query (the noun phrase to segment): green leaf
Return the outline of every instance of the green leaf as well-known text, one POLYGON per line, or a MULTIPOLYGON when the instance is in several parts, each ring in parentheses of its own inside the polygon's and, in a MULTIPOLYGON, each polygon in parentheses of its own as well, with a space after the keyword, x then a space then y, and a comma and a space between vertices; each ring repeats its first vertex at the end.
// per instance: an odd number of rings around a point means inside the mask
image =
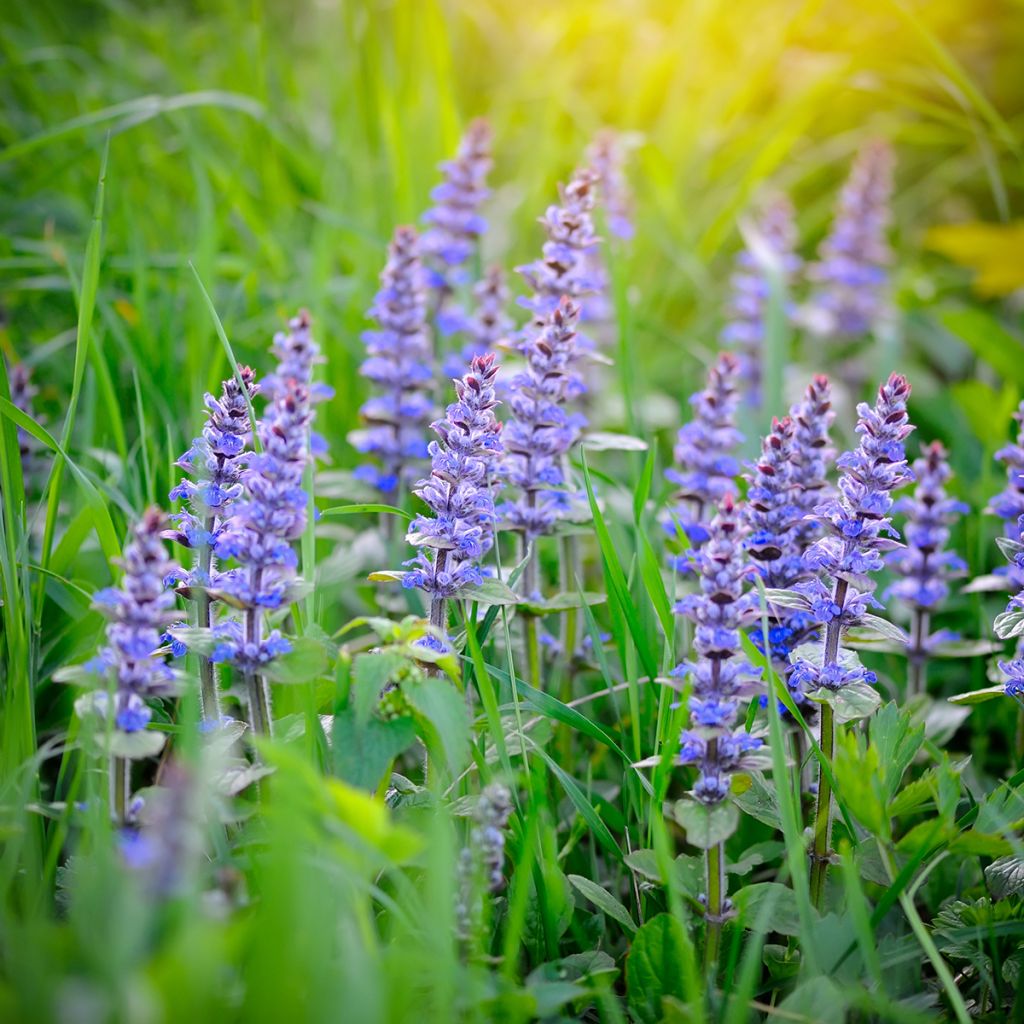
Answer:
POLYGON ((424 738, 433 755, 443 757, 452 776, 457 775, 465 766, 468 760, 470 744, 470 728, 464 699, 449 680, 438 677, 428 677, 403 684, 403 692, 410 704, 419 714, 426 728, 424 738))
POLYGON ((357 724, 362 724, 370 718, 371 711, 378 702, 382 691, 388 683, 397 682, 409 666, 408 660, 396 651, 386 650, 360 654, 353 661, 352 675, 354 690, 353 700, 357 724))
POLYGON ((685 1001, 687 997, 681 965, 690 953, 690 941, 682 925, 670 914, 659 914, 647 922, 636 933, 626 961, 626 977, 628 1005, 633 1017, 642 1024, 660 1024, 664 1015, 663 998, 672 997, 685 1001))
POLYGON ((567 879, 582 895, 609 917, 621 924, 628 931, 634 934, 637 930, 637 926, 626 907, 614 896, 601 886, 594 882, 580 875, 570 874, 567 879))
POLYGON ((377 570, 368 574, 367 579, 372 582, 401 582, 406 574, 406 570, 377 570))
POLYGON ((520 606, 527 612, 536 615, 543 615, 562 612, 580 608, 584 605, 592 606, 604 603, 607 599, 606 594, 593 592, 563 592, 541 601, 523 601, 520 606))
POLYGON ((1024 635, 1024 609, 1015 609, 997 615, 993 625, 994 631, 1000 639, 1005 640, 1024 635))
POLYGON ((763 593, 768 606, 805 610, 810 609, 810 600, 804 595, 792 590, 766 588, 763 593))
POLYGON ((311 682, 325 674, 328 668, 328 659, 327 652, 322 641, 312 637, 301 637, 290 640, 292 647, 290 651, 273 660, 264 668, 264 675, 273 682, 281 684, 302 684, 311 682))
POLYGON ((909 637, 900 627, 881 617, 866 612, 856 621, 860 630, 872 633, 884 639, 890 640, 905 645, 909 645, 909 637))
POLYGON ((775 882, 763 882, 744 887, 736 893, 735 900, 743 925, 748 929, 756 927, 763 931, 795 936, 800 933, 800 921, 795 894, 788 886, 775 882))
POLYGON ((332 748, 334 760, 334 774, 352 785, 375 793, 395 758, 413 744, 416 738, 416 727, 412 718, 401 718, 385 721, 375 718, 359 723, 354 709, 346 708, 335 714, 332 729, 332 748))
MULTIPOLYGON (((676 857, 672 864, 673 879, 681 890, 696 898, 702 890, 705 884, 704 865, 699 858, 683 854, 676 857)), ((637 874, 660 885, 668 885, 668 879, 663 876, 656 851, 650 849, 634 850, 626 855, 625 862, 637 874)))
POLYGON ((370 503, 361 503, 342 506, 334 506, 320 511, 319 515, 320 519, 362 514, 385 514, 398 516, 412 521, 413 515, 400 508, 384 504, 370 503))
POLYGON ((1018 895, 1024 892, 1024 858, 1017 854, 1013 854, 1008 856, 1000 857, 985 868, 985 876, 994 899, 999 900, 1009 896, 1018 895))
POLYGON ((521 599, 511 588, 499 579, 491 577, 485 579, 481 585, 469 585, 461 591, 459 596, 476 602, 485 606, 506 606, 518 604, 521 599))
POLYGON ((685 799, 676 802, 673 809, 673 816, 677 822, 686 832, 687 842, 702 849, 711 849, 732 835, 738 825, 739 813, 737 808, 733 803, 728 801, 709 806, 693 800, 685 799))
POLYGON ((806 695, 815 703, 831 705, 837 723, 860 720, 869 716, 880 706, 882 699, 877 690, 863 682, 852 682, 834 691, 823 687, 806 695))
POLYGON ((582 442, 589 450, 598 451, 610 450, 639 452, 648 450, 648 444, 643 439, 628 435, 610 432, 589 432, 584 435, 582 442))
POLYGON ((777 797, 773 789, 768 786, 760 776, 755 774, 750 776, 750 787, 742 793, 733 795, 732 800, 743 812, 774 829, 781 829, 781 820, 777 797))
POLYGON ((998 698, 1007 696, 1004 684, 1000 684, 959 694, 947 698, 950 703, 958 705, 971 705, 983 703, 998 698))
POLYGON ((145 730, 131 733, 115 730, 109 739, 109 746, 106 737, 102 732, 96 733, 96 738, 110 755, 130 760, 143 759, 154 757, 162 751, 167 739, 166 734, 151 730, 145 730))
POLYGON ((936 645, 930 649, 930 656, 941 658, 970 658, 986 656, 993 653, 1000 652, 1004 646, 989 640, 977 639, 979 640, 950 640, 936 645))

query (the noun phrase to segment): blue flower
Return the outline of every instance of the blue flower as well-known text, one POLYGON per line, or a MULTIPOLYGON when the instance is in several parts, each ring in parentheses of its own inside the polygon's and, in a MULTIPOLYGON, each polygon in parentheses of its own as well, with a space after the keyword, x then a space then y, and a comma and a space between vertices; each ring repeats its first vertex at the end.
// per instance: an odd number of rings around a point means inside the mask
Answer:
POLYGON ((523 533, 528 541, 550 532, 563 510, 563 493, 551 490, 563 484, 562 462, 575 440, 578 424, 564 409, 565 402, 573 396, 575 379, 571 371, 575 350, 579 305, 566 297, 548 317, 543 327, 525 348, 526 366, 509 384, 509 405, 512 415, 503 433, 505 455, 502 467, 505 481, 520 491, 518 498, 501 506, 499 513, 510 527, 523 533))
MULTIPOLYGON (((1004 536, 1015 542, 1022 542, 1021 518, 1024 514, 1024 402, 1021 403, 1014 417, 1020 427, 1014 442, 999 449, 994 457, 1006 465, 1007 486, 989 502, 988 511, 1004 520, 1004 536)), ((1024 588, 1024 568, 1012 562, 1007 571, 1010 581, 1016 589, 1024 588)))
POLYGON ((433 385, 431 342, 427 324, 426 282, 420 255, 420 241, 413 227, 400 227, 395 230, 378 293, 368 314, 380 327, 362 334, 368 355, 358 371, 378 389, 359 409, 367 427, 352 434, 349 441, 361 452, 374 456, 381 465, 364 468, 359 477, 387 495, 416 477, 416 462, 428 456, 425 430, 434 408, 428 395, 433 385))
POLYGON ((886 268, 891 256, 885 237, 890 217, 893 159, 892 149, 885 142, 874 140, 863 147, 841 192, 831 232, 819 247, 819 260, 808 269, 808 276, 815 284, 814 293, 802 316, 809 329, 821 336, 836 340, 856 340, 870 333, 875 327, 884 309, 884 290, 887 280, 886 268))
POLYGON ((499 368, 493 354, 474 358, 468 373, 455 383, 457 401, 447 407, 445 418, 431 425, 438 438, 430 444, 432 475, 418 482, 413 491, 426 503, 432 514, 417 516, 411 524, 406 540, 420 549, 417 557, 407 564, 416 566, 403 576, 403 586, 420 588, 443 600, 456 595, 463 587, 482 584, 483 578, 477 563, 493 545, 495 472, 497 461, 502 452, 501 427, 493 412, 496 406, 495 381, 499 368))
POLYGON ((690 595, 676 607, 678 612, 687 616, 695 625, 694 652, 697 660, 678 666, 672 675, 688 675, 693 681, 689 707, 693 729, 682 733, 679 762, 697 764, 700 773, 692 795, 703 803, 721 802, 729 792, 729 775, 739 767, 744 754, 761 746, 760 740, 735 727, 740 700, 756 696, 761 675, 739 656, 740 631, 750 625, 758 615, 756 596, 746 588, 751 572, 743 557, 744 523, 729 494, 722 499, 719 512, 709 525, 709 539, 694 558, 699 571, 700 593, 690 595))
POLYGON ((689 540, 691 550, 677 560, 681 570, 695 566, 694 560, 707 535, 706 525, 720 501, 737 493, 736 477, 740 467, 734 452, 742 441, 742 435, 734 424, 738 398, 736 389, 739 366, 736 355, 724 352, 710 369, 706 388, 691 397, 690 403, 694 408, 694 418, 679 430, 674 456, 679 468, 670 468, 664 473, 667 479, 679 487, 676 498, 683 503, 676 507, 674 519, 665 525, 675 535, 677 521, 689 540))
POLYGON ((747 404, 760 406, 763 352, 771 277, 776 274, 785 283, 800 270, 801 260, 795 253, 796 233, 792 206, 785 197, 780 196, 767 206, 749 232, 746 246, 737 257, 735 269, 731 279, 732 295, 729 311, 729 319, 720 336, 722 344, 735 350, 740 360, 740 377, 743 382, 747 404))
POLYGON ((450 353, 445 359, 443 367, 444 374, 450 378, 460 376, 465 366, 476 357, 495 351, 500 343, 510 337, 515 324, 507 311, 509 294, 503 270, 498 266, 491 266, 483 278, 474 285, 473 292, 474 306, 472 314, 465 318, 459 329, 470 339, 459 353, 450 353))

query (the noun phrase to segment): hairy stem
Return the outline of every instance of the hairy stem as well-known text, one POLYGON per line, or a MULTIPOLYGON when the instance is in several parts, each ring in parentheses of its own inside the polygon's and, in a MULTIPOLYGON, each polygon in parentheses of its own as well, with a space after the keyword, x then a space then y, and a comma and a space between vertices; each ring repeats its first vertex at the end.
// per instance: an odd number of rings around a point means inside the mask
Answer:
POLYGON ((926 643, 929 631, 930 619, 928 611, 919 607, 914 608, 911 630, 911 641, 909 653, 907 697, 925 693, 927 688, 927 657, 926 643))
POLYGON ((707 888, 707 903, 704 957, 704 966, 706 974, 716 971, 721 939, 725 890, 724 853, 723 844, 720 843, 706 850, 707 888))
MULTIPOLYGON (((245 671, 244 678, 249 707, 249 723, 255 735, 268 736, 272 734, 272 724, 269 689, 264 677, 256 672, 245 671)), ((261 612, 255 608, 251 608, 246 611, 245 622, 245 638, 247 644, 258 645, 261 641, 261 612)), ((254 594, 259 590, 262 572, 257 568, 253 573, 251 590, 254 594)))
POLYGON ((110 805, 112 819, 117 826, 123 826, 127 821, 127 816, 130 799, 130 762, 124 758, 115 756, 111 758, 110 771, 110 805))
MULTIPOLYGON (((215 668, 208 655, 201 654, 199 660, 201 713, 205 722, 217 722, 221 716, 221 709, 215 668)), ((213 566, 213 555, 210 545, 205 545, 199 551, 198 566, 200 579, 205 583, 196 597, 197 625, 203 629, 213 629, 213 607, 206 588, 213 566)), ((209 516, 203 526, 208 534, 212 534, 216 524, 214 516, 209 516)))
MULTIPOLYGON (((819 766, 817 802, 814 823, 814 839, 810 880, 810 894, 813 905, 820 910, 823 904, 831 836, 832 787, 823 766, 819 766)), ((834 718, 831 705, 823 702, 820 713, 820 746, 824 760, 831 767, 834 751, 834 718)), ((835 665, 838 661, 842 624, 842 612, 828 623, 824 643, 823 666, 835 665)), ((848 585, 845 579, 836 579, 832 602, 840 608, 844 608, 848 585)))

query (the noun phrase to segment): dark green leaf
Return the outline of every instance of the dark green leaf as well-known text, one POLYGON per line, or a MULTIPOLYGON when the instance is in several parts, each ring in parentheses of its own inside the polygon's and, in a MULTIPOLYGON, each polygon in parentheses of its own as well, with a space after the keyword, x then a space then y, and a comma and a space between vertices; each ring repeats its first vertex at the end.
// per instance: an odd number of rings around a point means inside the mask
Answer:
POLYGON ((334 760, 334 775, 353 785, 375 793, 395 758, 410 746, 416 739, 415 722, 410 718, 399 718, 388 721, 372 718, 362 724, 357 721, 356 712, 351 708, 344 708, 334 716, 332 735, 332 748, 334 760))

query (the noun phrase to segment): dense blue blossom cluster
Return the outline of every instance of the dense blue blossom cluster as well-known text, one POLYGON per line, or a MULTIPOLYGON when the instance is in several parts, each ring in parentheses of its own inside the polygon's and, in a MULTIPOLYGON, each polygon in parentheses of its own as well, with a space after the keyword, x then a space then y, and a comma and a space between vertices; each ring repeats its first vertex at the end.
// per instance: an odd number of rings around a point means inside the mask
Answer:
POLYGON ((438 438, 429 445, 432 462, 431 475, 417 484, 413 491, 426 503, 433 515, 414 518, 406 539, 421 550, 409 564, 416 567, 405 573, 402 586, 421 588, 439 600, 453 597, 466 586, 479 585, 484 580, 478 563, 493 544, 495 513, 493 491, 496 466, 502 452, 501 427, 493 413, 496 406, 495 381, 499 368, 492 353, 473 360, 469 372, 455 383, 457 401, 447 407, 446 418, 431 425, 438 438), (429 557, 423 549, 433 550, 429 557))
POLYGON ((731 279, 732 292, 728 322, 720 335, 723 345, 736 351, 740 359, 740 374, 748 404, 759 405, 761 400, 762 367, 767 315, 773 277, 787 283, 801 267, 801 261, 794 251, 796 243, 796 228, 791 204, 781 195, 768 205, 750 233, 746 244, 737 257, 735 269, 731 279))
POLYGON ((466 281, 466 265, 474 255, 480 237, 488 225, 479 210, 490 193, 485 182, 492 166, 492 134, 489 124, 481 118, 469 124, 454 158, 439 165, 444 179, 431 190, 432 207, 423 216, 427 226, 421 238, 421 254, 427 266, 428 283, 436 295, 437 327, 441 334, 446 335, 465 329, 465 313, 449 301, 455 290, 466 281))
MULTIPOLYGON (((556 309, 564 296, 573 299, 583 310, 586 296, 598 291, 604 281, 594 276, 590 254, 600 241, 595 232, 592 215, 595 202, 596 177, 588 168, 576 171, 568 184, 560 187, 560 205, 550 205, 541 221, 547 235, 540 260, 517 268, 533 289, 533 295, 520 298, 519 302, 533 313, 533 326, 538 329, 556 309)), ((589 350, 594 345, 582 335, 576 341, 579 351, 589 350)), ((528 327, 522 348, 529 349, 533 332, 528 327)))
POLYGON ((831 231, 819 248, 819 260, 808 268, 808 276, 815 285, 815 290, 804 316, 808 327, 819 335, 837 340, 856 340, 871 332, 877 324, 885 304, 884 292, 890 255, 885 235, 889 223, 894 155, 886 142, 875 140, 862 149, 841 192, 831 231))
MULTIPOLYGON (((904 441, 911 431, 906 409, 910 386, 904 377, 895 373, 880 387, 875 407, 859 404, 857 431, 861 439, 858 447, 840 457, 837 464, 841 471, 839 494, 820 504, 815 512, 826 534, 813 543, 804 555, 805 568, 817 574, 796 587, 808 597, 810 611, 816 621, 838 637, 836 630, 853 624, 873 605, 878 606, 872 595, 874 585, 869 577, 883 568, 883 554, 898 548, 898 534, 891 524, 892 492, 913 479, 905 457, 904 441), (835 580, 834 590, 825 582, 835 580)), ((844 665, 836 660, 836 652, 830 652, 820 667, 803 658, 796 662, 791 683, 812 690, 822 686, 834 689, 872 675, 861 668, 844 665)))
MULTIPOLYGON (((133 529, 131 538, 124 550, 122 563, 124 575, 120 586, 100 590, 93 597, 94 607, 110 620, 106 629, 107 644, 86 667, 102 675, 113 674, 116 687, 113 715, 116 728, 128 734, 146 728, 153 714, 144 699, 169 694, 173 688, 174 676, 161 648, 162 631, 173 616, 174 594, 165 587, 164 580, 175 568, 168 556, 163 541, 165 518, 160 510, 154 507, 147 510, 133 529)), ((95 707, 106 711, 107 693, 96 693, 95 707)))
POLYGON ((900 499, 894 506, 894 511, 906 515, 904 534, 907 546, 891 553, 887 558, 888 564, 899 578, 887 591, 887 596, 893 596, 916 608, 931 612, 943 602, 949 593, 949 579, 966 572, 966 564, 955 551, 945 549, 950 537, 950 526, 969 509, 964 503, 948 496, 945 486, 951 475, 946 452, 940 441, 922 447, 922 456, 913 463, 913 471, 916 484, 913 496, 900 499))
MULTIPOLYGON (((989 510, 1004 521, 1004 537, 1013 542, 1021 542, 1023 537, 1021 519, 1024 514, 1024 401, 1013 416, 1020 428, 1014 442, 1003 447, 996 452, 995 458, 1006 465, 1007 486, 989 503, 989 510)), ((1016 560, 1012 560, 1007 570, 1012 586, 1017 589, 1024 588, 1024 565, 1018 565, 1016 560)))
MULTIPOLYGON (((671 535, 678 535, 678 528, 684 532, 691 549, 699 549, 708 537, 707 523, 718 503, 727 496, 734 496, 737 492, 736 478, 740 467, 735 452, 742 440, 742 435, 735 425, 735 414, 738 403, 737 384, 739 365, 734 353, 722 353, 710 370, 706 388, 691 397, 690 402, 694 409, 693 419, 679 430, 674 456, 678 467, 666 470, 665 477, 680 488, 675 497, 683 503, 676 511, 675 519, 665 524, 671 535)), ((692 550, 675 561, 679 571, 689 571, 693 555, 692 550)))
POLYGON ((721 501, 719 511, 708 527, 708 539, 699 553, 700 591, 682 598, 675 610, 695 623, 693 649, 697 660, 681 664, 673 673, 692 678, 692 694, 689 701, 691 727, 682 734, 679 763, 696 765, 700 770, 692 795, 706 805, 721 802, 729 795, 731 774, 741 767, 744 756, 762 746, 762 741, 736 725, 741 700, 755 695, 759 685, 759 673, 740 655, 740 631, 751 624, 758 615, 757 595, 746 588, 751 573, 743 553, 743 520, 728 493, 721 501))
POLYGON ((580 310, 578 304, 564 297, 525 347, 526 367, 509 382, 509 405, 512 416, 504 431, 505 456, 503 466, 505 480, 520 491, 517 500, 503 504, 499 511, 506 525, 522 532, 528 541, 551 531, 564 506, 564 491, 557 490, 564 484, 563 458, 573 444, 577 429, 576 422, 564 409, 565 402, 579 393, 578 380, 571 370, 575 355, 576 331, 580 310))
POLYGON ((207 393, 204 398, 208 414, 201 434, 175 463, 194 478, 183 478, 170 492, 169 499, 185 501, 188 507, 170 517, 176 527, 164 535, 196 553, 196 563, 189 572, 179 570, 167 580, 193 587, 210 587, 213 568, 208 552, 214 548, 231 515, 232 507, 243 494, 242 477, 247 458, 246 449, 251 437, 248 400, 252 400, 259 390, 252 368, 240 366, 237 375, 223 381, 219 398, 207 393))
POLYGON ((813 514, 817 506, 832 495, 834 490, 827 477, 836 454, 830 440, 830 429, 835 417, 832 407, 830 381, 825 375, 816 375, 809 384, 801 401, 790 408, 790 413, 794 426, 791 475, 793 487, 792 500, 799 514, 794 525, 795 539, 799 550, 804 551, 822 530, 813 514))
POLYGON ((388 495, 405 483, 411 483, 419 473, 415 463, 427 457, 426 427, 434 410, 429 394, 433 387, 431 342, 427 324, 427 296, 418 235, 410 226, 395 229, 378 293, 368 314, 380 327, 362 334, 369 355, 360 368, 360 374, 372 382, 378 393, 370 397, 359 410, 368 427, 352 434, 350 440, 358 450, 378 458, 380 465, 365 464, 356 471, 356 477, 388 495))
POLYGON ((625 171, 627 150, 626 141, 620 134, 610 129, 603 129, 596 136, 586 152, 587 164, 596 178, 600 201, 603 207, 607 229, 612 235, 623 240, 631 239, 635 232, 633 221, 633 198, 625 171))
POLYGON ((514 328, 514 321, 507 311, 509 292, 502 267, 492 266, 486 272, 483 278, 473 286, 473 311, 466 321, 464 332, 468 340, 460 353, 451 353, 445 357, 444 372, 449 377, 459 376, 463 368, 475 358, 496 350, 500 343, 510 338, 514 328))

